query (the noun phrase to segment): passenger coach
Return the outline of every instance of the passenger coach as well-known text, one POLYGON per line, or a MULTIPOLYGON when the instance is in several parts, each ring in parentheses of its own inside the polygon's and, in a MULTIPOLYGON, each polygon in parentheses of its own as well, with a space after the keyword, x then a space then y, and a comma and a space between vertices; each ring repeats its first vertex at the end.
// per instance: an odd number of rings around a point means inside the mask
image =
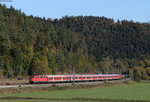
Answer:
POLYGON ((122 77, 122 75, 120 74, 94 74, 88 75, 84 74, 86 75, 36 75, 30 76, 29 81, 30 84, 39 83, 47 83, 62 82, 70 82, 77 81, 75 82, 84 81, 96 81, 100 80, 98 81, 103 80, 114 80, 121 79, 122 77))

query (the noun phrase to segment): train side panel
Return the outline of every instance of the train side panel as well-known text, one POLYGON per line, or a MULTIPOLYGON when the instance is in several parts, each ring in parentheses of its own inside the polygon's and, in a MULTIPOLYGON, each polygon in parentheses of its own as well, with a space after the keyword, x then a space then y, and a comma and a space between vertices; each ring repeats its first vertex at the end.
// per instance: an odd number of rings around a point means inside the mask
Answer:
POLYGON ((42 75, 32 76, 29 78, 29 82, 32 83, 45 83, 50 82, 48 83, 59 82, 68 82, 77 81, 75 82, 80 81, 94 81, 98 80, 96 81, 101 80, 114 80, 121 79, 122 77, 122 75, 120 74, 96 74, 92 75, 92 74, 90 75, 42 75))

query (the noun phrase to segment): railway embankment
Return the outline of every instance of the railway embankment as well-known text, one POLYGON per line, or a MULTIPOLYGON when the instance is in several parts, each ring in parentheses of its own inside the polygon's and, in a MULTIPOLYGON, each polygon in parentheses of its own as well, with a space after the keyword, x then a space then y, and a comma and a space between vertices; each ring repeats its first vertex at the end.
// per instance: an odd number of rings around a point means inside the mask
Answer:
POLYGON ((90 84, 86 83, 82 84, 83 83, 75 83, 75 85, 73 85, 70 83, 67 84, 66 82, 64 86, 64 84, 34 84, 36 85, 26 87, 22 85, 20 88, 19 85, 16 85, 16 87, 2 88, 0 88, 0 94, 11 94, 18 93, 33 92, 49 91, 62 90, 77 89, 82 89, 86 88, 84 89, 93 88, 101 88, 115 86, 127 85, 137 83, 131 80, 123 80, 121 81, 113 81, 109 82, 111 81, 103 82, 93 82, 93 85, 91 81, 90 84))

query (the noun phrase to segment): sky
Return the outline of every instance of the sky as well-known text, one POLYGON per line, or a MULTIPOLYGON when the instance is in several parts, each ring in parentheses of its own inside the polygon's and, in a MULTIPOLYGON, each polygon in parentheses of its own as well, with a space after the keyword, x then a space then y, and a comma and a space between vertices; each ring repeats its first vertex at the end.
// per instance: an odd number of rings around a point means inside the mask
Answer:
POLYGON ((109 18, 113 18, 115 21, 119 19, 120 20, 132 20, 136 22, 150 22, 150 0, 11 0, 11 2, 3 2, 7 0, 0 0, 0 3, 4 3, 8 8, 11 4, 14 8, 19 9, 27 15, 31 15, 40 17, 44 17, 53 19, 58 18, 58 19, 64 16, 77 16, 81 15, 86 16, 104 16, 109 18))

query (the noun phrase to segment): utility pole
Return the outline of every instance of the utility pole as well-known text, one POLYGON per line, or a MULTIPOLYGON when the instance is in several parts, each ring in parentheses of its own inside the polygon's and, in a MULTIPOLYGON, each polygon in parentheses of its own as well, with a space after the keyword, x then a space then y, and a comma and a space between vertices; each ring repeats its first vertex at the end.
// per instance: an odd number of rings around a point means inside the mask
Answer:
POLYGON ((119 72, 119 64, 115 64, 114 66, 115 70, 115 73, 119 74, 120 70, 119 72))
POLYGON ((120 74, 120 71, 119 64, 117 64, 118 74, 120 74))
POLYGON ((129 78, 132 79, 133 79, 133 69, 129 69, 129 78))
POLYGON ((75 85, 75 67, 73 66, 72 65, 73 69, 73 81, 72 85, 75 85))

